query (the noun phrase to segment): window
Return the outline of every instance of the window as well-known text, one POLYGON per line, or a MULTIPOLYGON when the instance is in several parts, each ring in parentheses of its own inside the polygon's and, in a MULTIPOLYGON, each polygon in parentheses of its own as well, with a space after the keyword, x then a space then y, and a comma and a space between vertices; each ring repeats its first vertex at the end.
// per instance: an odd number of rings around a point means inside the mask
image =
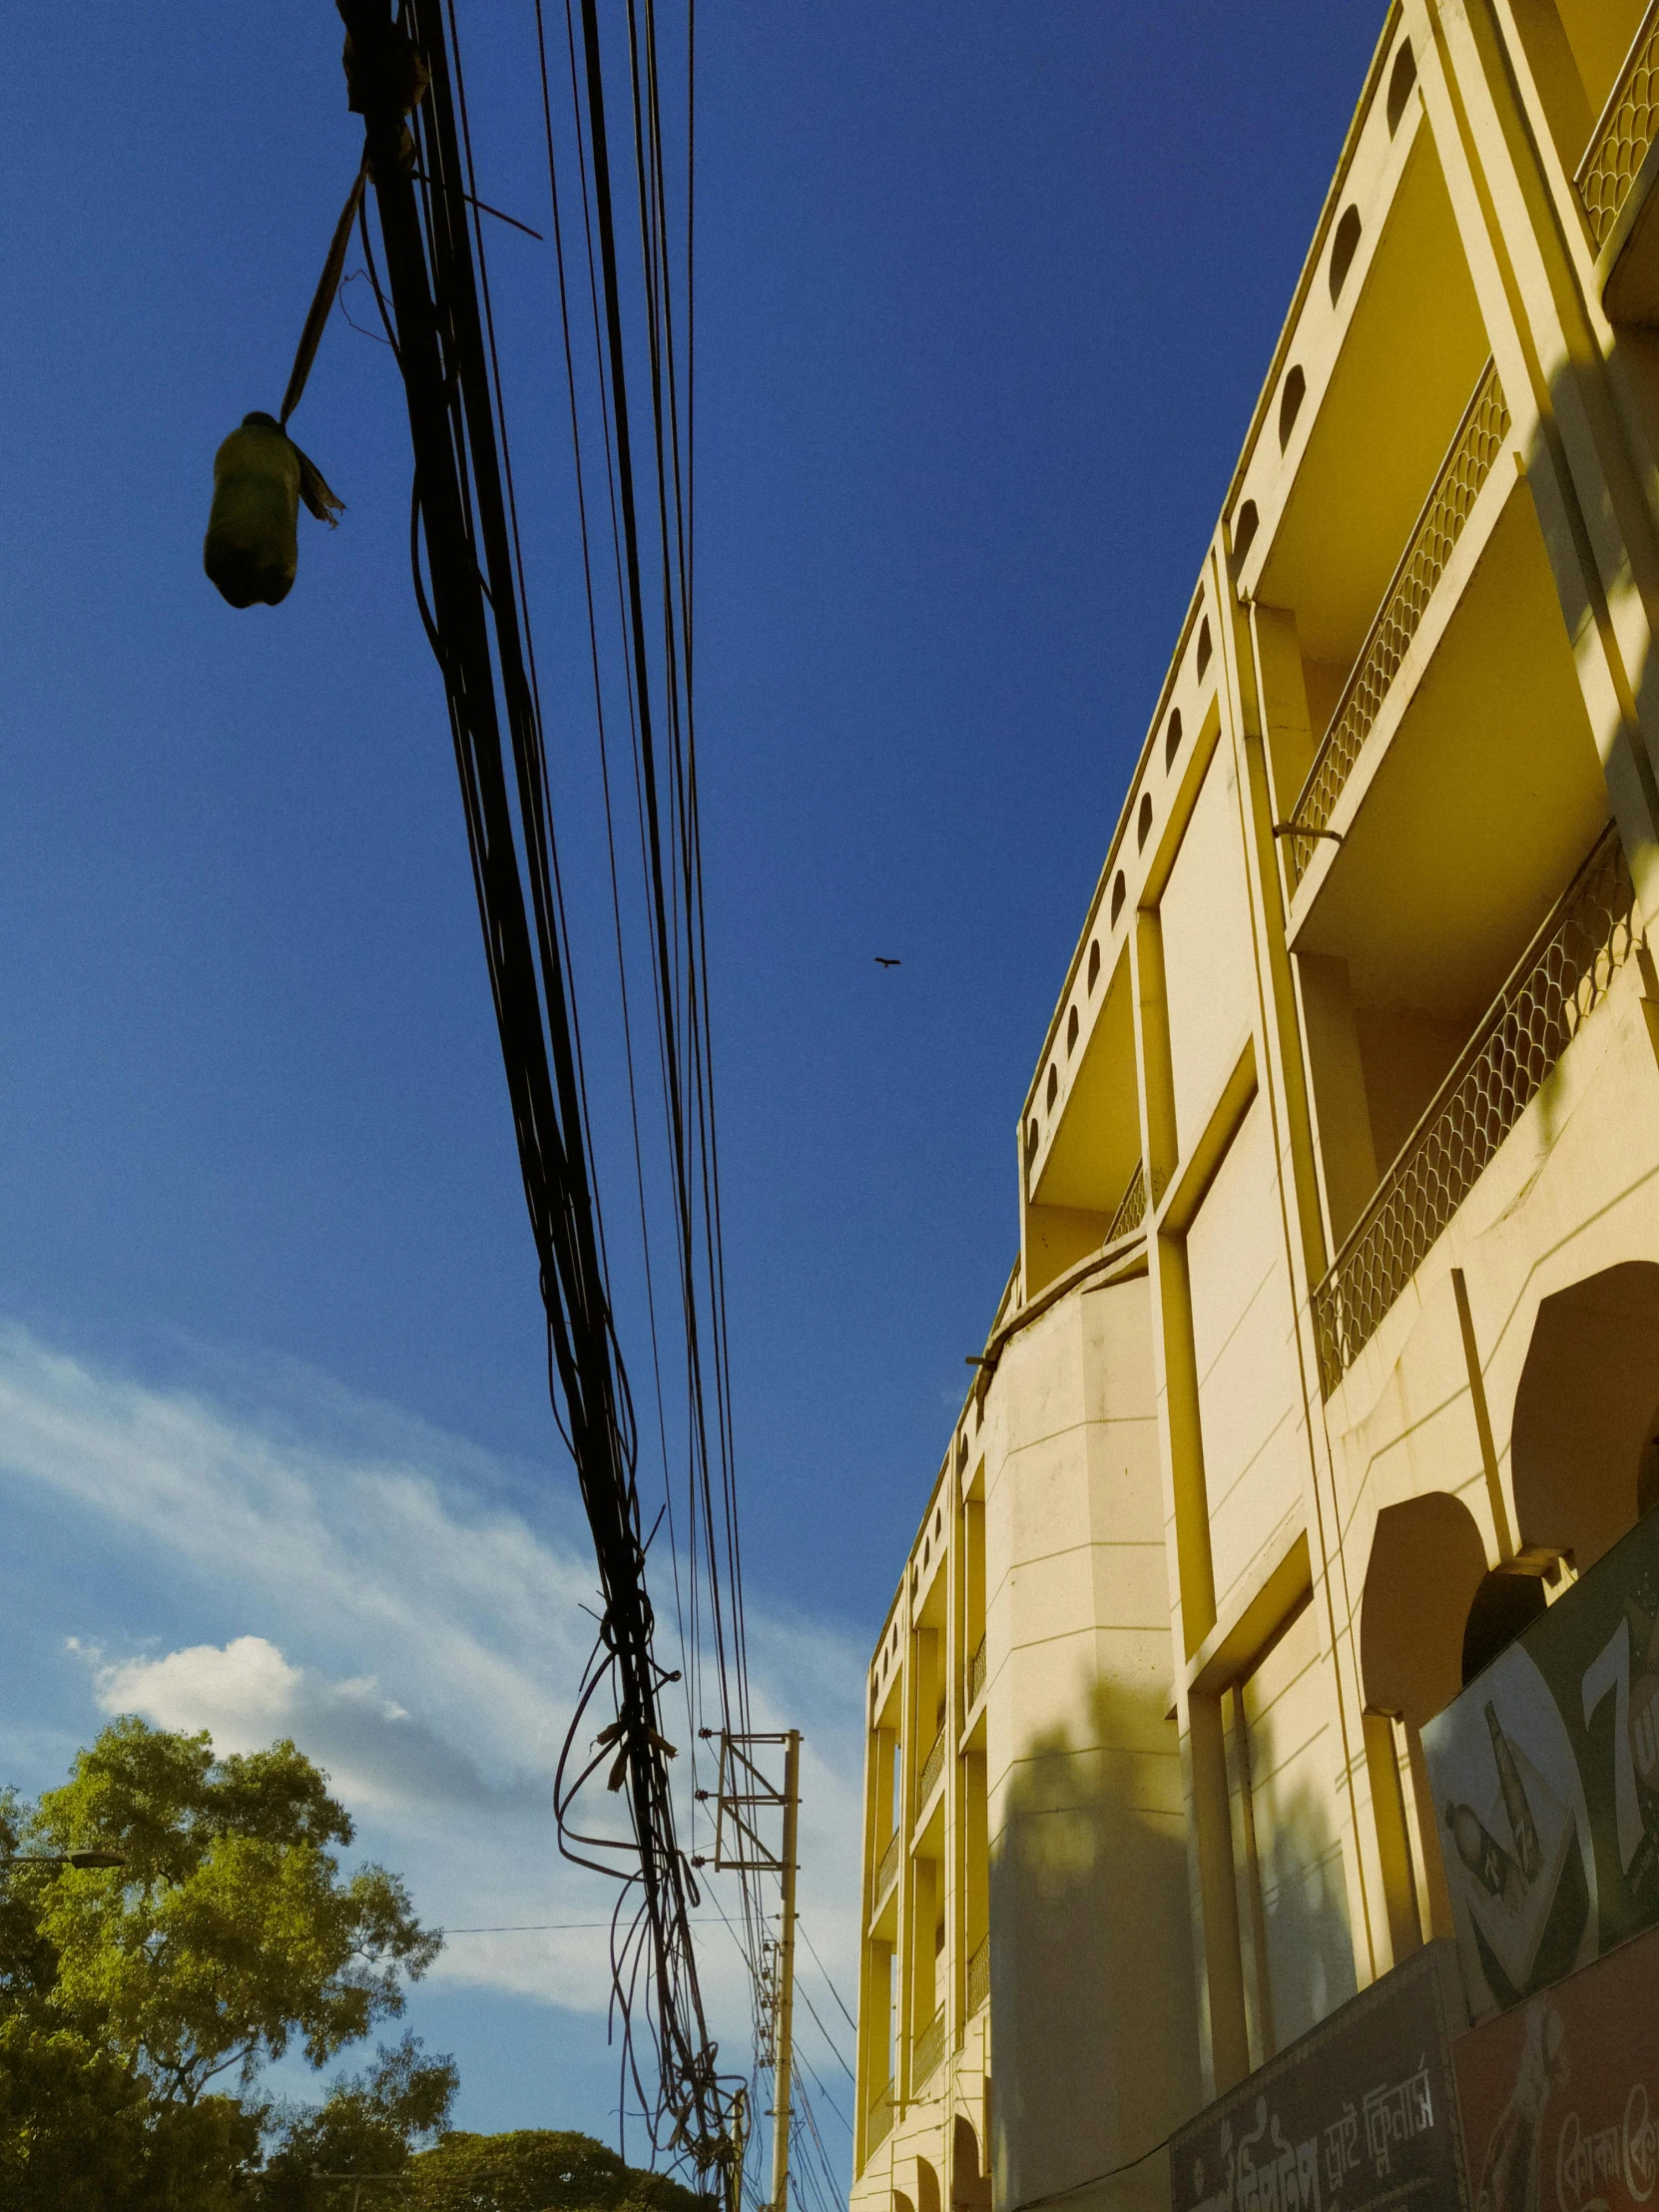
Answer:
POLYGON ((1386 106, 1386 121, 1390 138, 1395 135, 1411 91, 1416 81, 1414 58, 1408 41, 1402 41, 1390 78, 1386 106))
POLYGON ((1287 449, 1306 391, 1306 377, 1300 365, 1293 365, 1285 379, 1282 392, 1279 417, 1279 440, 1282 453, 1287 449))

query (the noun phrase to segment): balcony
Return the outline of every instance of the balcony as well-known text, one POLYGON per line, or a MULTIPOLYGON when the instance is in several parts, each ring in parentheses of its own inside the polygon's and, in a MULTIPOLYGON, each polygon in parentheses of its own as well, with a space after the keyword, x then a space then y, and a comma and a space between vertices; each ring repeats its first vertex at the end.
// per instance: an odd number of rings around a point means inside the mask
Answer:
POLYGON ((969 1660, 966 1687, 966 1708, 970 1713, 984 1690, 986 1677, 986 1649, 985 1638, 981 1636, 969 1660))
POLYGON ((914 2039, 912 2064, 912 2091, 917 2091, 936 2071, 942 2059, 944 2048, 945 2014, 941 2006, 914 2039))
POLYGON ((1108 1246, 1135 1233, 1144 1224, 1147 1207, 1147 1194, 1142 1162, 1138 1158, 1127 1186, 1109 1224, 1103 1243, 1108 1246))
POLYGON ((1659 0, 1652 1, 1636 34, 1624 66, 1592 135, 1573 182, 1596 255, 1600 254, 1615 231, 1648 152, 1659 132, 1659 0))
POLYGON ((1641 939, 1631 878, 1615 830, 1608 828, 1539 929, 1415 1126, 1314 1295, 1323 1394, 1331 1396, 1483 1172, 1641 939))
POLYGON ((890 2081, 873 2098, 868 2109, 866 2132, 866 2158, 873 2155, 890 2133, 893 2124, 894 2106, 890 2081))
POLYGON ((969 2017, 987 2002, 989 1987, 989 1938, 987 1934, 968 1959, 967 1974, 966 2007, 969 2017))
POLYGON ((883 1903, 896 1878, 900 1861, 901 1835, 896 1830, 887 1842, 878 1866, 872 1893, 871 1908, 872 1919, 883 1903))
POLYGON ((1329 724, 1290 819, 1296 832, 1287 839, 1288 888, 1294 896, 1313 859, 1321 834, 1327 832, 1336 808, 1510 427, 1509 411, 1492 362, 1487 360, 1329 724))
POLYGON ((918 1781, 917 1802, 918 1813, 927 1805, 942 1774, 945 1756, 945 1730, 941 1727, 923 1763, 918 1781))

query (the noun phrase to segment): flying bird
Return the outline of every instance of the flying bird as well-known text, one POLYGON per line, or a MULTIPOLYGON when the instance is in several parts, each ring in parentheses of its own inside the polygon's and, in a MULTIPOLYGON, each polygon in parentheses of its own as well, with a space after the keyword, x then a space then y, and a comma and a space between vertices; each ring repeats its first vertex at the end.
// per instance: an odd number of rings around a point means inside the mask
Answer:
POLYGON ((874 963, 880 965, 884 968, 892 968, 901 964, 901 959, 894 957, 873 955, 874 963))

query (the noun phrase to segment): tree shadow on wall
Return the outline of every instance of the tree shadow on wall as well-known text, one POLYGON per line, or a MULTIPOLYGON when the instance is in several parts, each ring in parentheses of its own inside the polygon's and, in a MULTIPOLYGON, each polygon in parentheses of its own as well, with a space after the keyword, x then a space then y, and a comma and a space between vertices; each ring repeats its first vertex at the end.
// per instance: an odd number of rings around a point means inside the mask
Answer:
MULTIPOLYGON (((1197 2108, 1199 2097, 1197 2022, 1178 1736, 1157 1695, 1099 1679, 1078 1701, 1078 1723, 1033 1736, 1017 1758, 990 1860, 992 2166, 997 2204, 1014 2205, 1140 2159, 1197 2108)), ((1167 2161, 1162 2153, 1070 2201, 1075 2205, 1168 2207, 1167 2161)))

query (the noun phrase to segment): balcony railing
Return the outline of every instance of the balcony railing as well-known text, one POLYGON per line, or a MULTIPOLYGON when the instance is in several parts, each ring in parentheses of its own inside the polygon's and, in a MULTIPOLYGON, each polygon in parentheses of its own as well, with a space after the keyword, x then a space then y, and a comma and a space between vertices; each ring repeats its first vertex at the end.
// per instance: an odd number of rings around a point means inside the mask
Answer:
POLYGON ((945 1733, 942 1727, 934 1740, 923 1764, 918 1783, 918 1809, 927 1803, 942 1772, 945 1754, 945 1733))
POLYGON ((1113 1216, 1103 1243, 1108 1247, 1141 1227, 1146 1217, 1146 1189, 1142 1162, 1137 1160, 1125 1191, 1113 1216))
POLYGON ((912 2073, 912 2090, 918 2089, 928 2080, 940 2064, 944 2049, 945 2014, 941 2006, 916 2037, 913 2046, 912 2073))
POLYGON ((1312 861, 1320 832, 1327 827, 1511 425, 1508 407, 1492 362, 1488 359, 1351 675, 1290 819, 1298 833, 1288 837, 1287 866, 1293 895, 1312 861))
POLYGON ((866 2156, 872 2155, 892 2130, 894 2108, 890 2081, 872 2100, 868 2109, 866 2133, 866 2156))
POLYGON ((1528 947, 1400 1152, 1313 1298, 1324 1393, 1328 1398, 1371 1338, 1582 1025, 1641 940, 1631 877, 1615 830, 1608 828, 1528 947))
POLYGON ((987 1935, 969 1957, 967 1971, 966 2009, 970 2016, 986 2002, 989 1989, 989 1939, 987 1935))
POLYGON ((1624 66, 1594 131, 1574 181, 1595 251, 1599 254, 1615 227, 1643 161, 1659 129, 1659 0, 1653 0, 1635 37, 1624 66))
POLYGON ((967 1679, 966 1706, 970 1712, 983 1690, 986 1677, 986 1650, 985 1639, 982 1635, 969 1660, 967 1679))
POLYGON ((885 1847, 878 1867, 872 1897, 872 1911, 883 1901, 897 1874, 900 1859, 901 1835, 896 1830, 885 1847))

